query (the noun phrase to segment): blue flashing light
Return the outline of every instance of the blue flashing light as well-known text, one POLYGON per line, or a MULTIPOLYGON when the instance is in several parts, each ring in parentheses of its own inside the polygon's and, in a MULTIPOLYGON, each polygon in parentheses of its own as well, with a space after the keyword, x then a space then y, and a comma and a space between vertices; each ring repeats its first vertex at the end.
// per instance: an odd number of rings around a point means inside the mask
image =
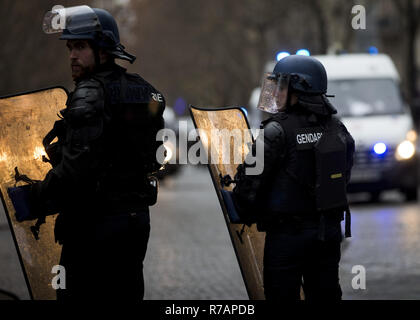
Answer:
POLYGON ((369 54, 375 55, 379 53, 378 47, 377 49, 375 46, 370 46, 368 50, 369 54))
POLYGON ((291 53, 284 51, 280 52, 279 52, 276 57, 277 61, 279 61, 284 58, 291 55, 289 54, 291 53))
POLYGON ((187 108, 187 104, 185 100, 182 97, 178 97, 175 101, 173 107, 174 110, 177 115, 180 116, 184 115, 187 108))
POLYGON ((310 54, 309 50, 305 49, 299 49, 298 51, 297 49, 296 55, 310 56, 310 54))
POLYGON ((379 142, 375 144, 373 148, 374 152, 378 155, 382 155, 383 154, 387 151, 387 147, 385 143, 381 142, 379 142))

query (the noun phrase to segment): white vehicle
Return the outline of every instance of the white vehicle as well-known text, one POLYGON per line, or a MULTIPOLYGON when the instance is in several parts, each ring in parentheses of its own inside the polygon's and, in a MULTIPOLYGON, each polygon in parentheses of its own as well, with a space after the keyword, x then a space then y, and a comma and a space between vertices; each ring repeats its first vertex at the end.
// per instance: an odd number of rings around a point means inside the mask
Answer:
MULTIPOLYGON (((390 57, 384 54, 345 54, 337 55, 313 56, 323 64, 327 72, 328 80, 328 94, 336 96, 329 99, 338 111, 338 115, 354 138, 356 143, 356 150, 351 180, 348 188, 348 192, 370 192, 374 200, 378 199, 381 192, 390 189, 398 189, 406 195, 407 200, 416 200, 418 196, 417 192, 418 184, 418 147, 417 134, 414 128, 412 117, 408 106, 403 100, 400 90, 400 80, 399 75, 390 57)), ((251 96, 250 109, 256 108, 260 88, 256 88, 251 96)), ((272 71, 276 62, 267 63, 266 71, 272 71)))

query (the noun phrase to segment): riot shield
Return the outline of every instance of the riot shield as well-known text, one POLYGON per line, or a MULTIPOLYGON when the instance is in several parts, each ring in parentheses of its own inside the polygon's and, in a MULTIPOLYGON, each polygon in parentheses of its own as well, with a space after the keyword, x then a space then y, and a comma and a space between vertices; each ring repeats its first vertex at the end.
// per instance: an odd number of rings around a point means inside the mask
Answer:
POLYGON ((263 284, 263 253, 265 233, 257 231, 255 223, 250 227, 240 224, 234 223, 230 220, 227 205, 224 201, 221 190, 232 190, 233 186, 222 186, 220 176, 224 176, 228 174, 234 178, 238 164, 243 162, 250 149, 253 139, 251 132, 249 130, 249 125, 242 109, 237 107, 212 109, 203 109, 190 106, 190 113, 204 148, 207 152, 208 166, 212 179, 222 210, 245 284, 249 298, 253 300, 261 300, 265 298, 263 284), (221 134, 215 139, 214 131, 219 131, 228 130, 228 135, 221 134), (239 134, 241 143, 229 143, 236 138, 239 134), (229 147, 220 148, 220 142, 219 138, 224 139, 221 145, 229 147), (232 137, 229 133, 235 132, 232 137), (213 161, 216 157, 218 161, 213 161))
MULTIPOLYGON (((45 153, 42 143, 44 137, 58 119, 57 113, 66 106, 67 93, 65 89, 57 87, 0 98, 0 193, 2 202, 26 281, 31 298, 45 300, 56 299, 56 293, 52 286, 52 280, 55 275, 52 271, 53 266, 58 265, 61 252, 61 246, 55 243, 54 230, 55 215, 47 216, 46 223, 40 226, 39 240, 36 240, 31 230, 36 221, 17 222, 15 216, 15 210, 7 191, 9 187, 15 186, 15 166, 22 173, 35 180, 42 180, 51 167, 48 163, 42 161, 42 157, 45 153)), ((21 181, 17 185, 21 185, 21 181)))

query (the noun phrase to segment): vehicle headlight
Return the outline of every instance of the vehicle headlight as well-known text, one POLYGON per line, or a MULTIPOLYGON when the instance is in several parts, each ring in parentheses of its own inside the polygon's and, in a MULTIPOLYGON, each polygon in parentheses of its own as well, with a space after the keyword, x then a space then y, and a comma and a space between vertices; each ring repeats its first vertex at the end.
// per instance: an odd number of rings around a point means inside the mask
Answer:
POLYGON ((174 154, 174 147, 172 143, 168 141, 164 142, 164 144, 166 151, 166 155, 164 161, 165 164, 169 162, 172 158, 174 154))
POLYGON ((397 160, 407 160, 413 157, 415 153, 415 146, 412 141, 405 140, 398 145, 396 152, 396 156, 397 160))

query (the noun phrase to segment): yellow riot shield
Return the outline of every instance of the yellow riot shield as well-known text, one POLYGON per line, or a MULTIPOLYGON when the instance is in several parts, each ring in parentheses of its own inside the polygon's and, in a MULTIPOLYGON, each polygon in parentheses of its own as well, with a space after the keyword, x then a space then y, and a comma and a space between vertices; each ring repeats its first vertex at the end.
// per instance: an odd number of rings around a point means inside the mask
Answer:
POLYGON ((250 149, 253 139, 246 117, 242 109, 238 107, 221 108, 213 109, 203 109, 190 106, 190 112, 204 149, 207 153, 208 166, 212 179, 222 210, 237 258, 247 291, 249 298, 253 300, 261 300, 265 298, 263 284, 263 253, 265 233, 258 232, 255 223, 250 227, 240 224, 231 223, 228 212, 221 193, 221 189, 228 190, 232 190, 232 186, 221 186, 220 175, 224 176, 228 174, 232 177, 235 175, 238 164, 243 162, 250 149), (216 134, 224 131, 226 134, 216 134))
POLYGON ((15 172, 13 168, 17 167, 20 172, 35 180, 42 180, 51 167, 48 163, 42 161, 42 156, 46 154, 41 141, 58 119, 57 113, 64 108, 67 98, 67 92, 64 88, 56 87, 47 89, 0 98, 0 193, 2 202, 26 281, 31 298, 45 300, 56 299, 56 293, 52 286, 52 280, 55 275, 52 271, 53 266, 58 265, 62 247, 55 242, 54 233, 54 224, 56 215, 47 216, 46 223, 40 227, 39 240, 36 240, 30 229, 36 221, 17 222, 15 216, 15 210, 7 192, 7 188, 15 186, 15 172))

